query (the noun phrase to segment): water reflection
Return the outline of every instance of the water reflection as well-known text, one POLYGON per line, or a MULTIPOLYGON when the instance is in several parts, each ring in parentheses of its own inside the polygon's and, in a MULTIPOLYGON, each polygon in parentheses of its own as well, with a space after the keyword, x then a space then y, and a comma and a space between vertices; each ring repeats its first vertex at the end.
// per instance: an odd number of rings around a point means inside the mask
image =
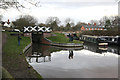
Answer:
POLYGON ((73 50, 79 50, 84 49, 82 47, 72 48, 58 47, 45 45, 35 44, 36 43, 32 44, 31 49, 30 47, 29 52, 26 53, 26 57, 28 62, 30 63, 35 62, 39 63, 44 62, 50 62, 51 60, 51 55, 53 52, 57 52, 63 50, 67 50, 69 53, 69 59, 73 59, 73 50))
POLYGON ((102 54, 102 53, 107 52, 107 47, 105 46, 101 47, 96 44, 90 43, 84 43, 84 49, 90 50, 90 51, 102 54))
MULTIPOLYGON (((74 51, 77 51, 75 50, 79 51, 83 49, 83 48, 65 48, 50 46, 47 45, 33 44, 28 53, 26 53, 26 57, 28 62, 30 63, 34 63, 34 62, 38 63, 45 62, 49 62, 53 59, 51 59, 52 56, 50 55, 54 52, 58 52, 62 50, 65 50, 69 53, 68 56, 69 59, 74 59, 72 58, 76 55, 74 55, 74 51)), ((106 46, 102 47, 95 45, 97 44, 88 43, 84 43, 84 50, 85 49, 96 53, 103 54, 104 54, 104 57, 106 53, 108 52, 117 53, 115 54, 120 54, 119 51, 120 53, 120 48, 116 46, 106 46)))
POLYGON ((120 47, 119 46, 115 46, 113 45, 108 47, 108 52, 116 53, 116 54, 120 55, 120 47))
POLYGON ((102 47, 98 46, 94 44, 85 43, 84 45, 84 49, 80 48, 65 48, 50 46, 37 44, 33 44, 29 51, 29 52, 26 53, 26 58, 29 63, 37 72, 41 74, 43 78, 117 78, 118 76, 118 58, 119 48, 114 46, 102 47))
POLYGON ((35 62, 39 63, 43 62, 47 62, 51 61, 51 51, 52 53, 51 48, 50 46, 36 44, 33 44, 31 48, 31 52, 30 52, 26 54, 28 62, 30 63, 35 62))
POLYGON ((97 44, 89 43, 85 42, 87 43, 84 43, 84 49, 85 49, 89 50, 93 52, 102 54, 103 53, 110 52, 115 53, 119 55, 120 53, 120 47, 115 45, 103 46, 98 46, 97 44))
POLYGON ((73 50, 69 50, 69 59, 73 59, 73 50))

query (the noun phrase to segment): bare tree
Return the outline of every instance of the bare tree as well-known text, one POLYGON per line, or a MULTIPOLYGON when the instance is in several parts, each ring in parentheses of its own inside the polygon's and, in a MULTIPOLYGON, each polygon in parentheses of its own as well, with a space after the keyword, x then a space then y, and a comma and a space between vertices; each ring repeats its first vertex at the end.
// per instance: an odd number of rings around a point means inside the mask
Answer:
POLYGON ((58 17, 48 17, 47 21, 46 19, 46 24, 50 26, 53 30, 57 30, 58 28, 58 24, 61 22, 58 17))
POLYGON ((105 25, 105 22, 110 19, 106 16, 105 16, 101 18, 99 22, 101 25, 105 25))
POLYGON ((73 23, 73 20, 69 18, 68 17, 65 21, 66 25, 68 23, 73 23))
POLYGON ((25 16, 20 16, 20 18, 13 22, 19 29, 23 29, 21 28, 29 26, 34 26, 37 22, 37 21, 33 16, 27 15, 23 15, 25 16))
POLYGON ((65 20, 65 25, 71 24, 70 25, 70 27, 74 26, 74 23, 72 19, 68 18, 65 20))
POLYGON ((4 16, 0 15, 0 21, 2 21, 2 17, 4 16))
POLYGON ((94 25, 94 24, 98 25, 100 23, 96 20, 92 20, 91 19, 90 24, 94 25))
POLYGON ((60 21, 58 17, 48 17, 47 21, 46 19, 46 24, 50 24, 54 22, 55 21, 58 25, 60 22, 60 21))
POLYGON ((112 24, 114 27, 118 27, 120 24, 120 17, 119 16, 115 16, 113 20, 112 19, 112 24))
POLYGON ((11 8, 15 8, 19 10, 19 8, 26 8, 27 5, 22 4, 25 2, 35 6, 38 7, 40 6, 40 1, 36 0, 0 0, 0 8, 3 9, 7 9, 13 7, 11 8))
POLYGON ((74 23, 72 19, 68 18, 66 18, 65 23, 65 30, 67 31, 69 31, 73 28, 70 28, 74 26, 74 23))

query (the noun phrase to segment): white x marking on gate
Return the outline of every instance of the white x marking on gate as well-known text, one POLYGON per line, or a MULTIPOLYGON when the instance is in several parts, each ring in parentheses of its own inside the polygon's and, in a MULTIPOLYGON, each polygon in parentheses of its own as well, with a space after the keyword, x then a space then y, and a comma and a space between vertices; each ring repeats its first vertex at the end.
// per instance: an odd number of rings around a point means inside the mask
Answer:
POLYGON ((24 32, 29 31, 29 29, 28 31, 29 27, 24 27, 24 32))

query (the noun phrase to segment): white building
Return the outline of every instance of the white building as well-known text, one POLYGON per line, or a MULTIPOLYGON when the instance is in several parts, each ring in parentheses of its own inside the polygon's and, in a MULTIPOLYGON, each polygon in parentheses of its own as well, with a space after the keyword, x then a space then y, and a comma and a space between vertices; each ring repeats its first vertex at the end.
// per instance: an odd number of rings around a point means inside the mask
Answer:
POLYGON ((4 22, 4 25, 0 24, 4 27, 9 27, 14 28, 16 26, 11 22, 9 22, 9 18, 7 22, 4 22))

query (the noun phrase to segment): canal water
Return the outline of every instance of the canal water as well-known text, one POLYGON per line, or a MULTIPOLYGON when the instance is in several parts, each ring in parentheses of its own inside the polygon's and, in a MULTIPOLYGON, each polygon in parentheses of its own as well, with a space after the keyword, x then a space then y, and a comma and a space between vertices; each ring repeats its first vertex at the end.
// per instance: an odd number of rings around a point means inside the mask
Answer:
POLYGON ((119 52, 119 47, 115 46, 110 46, 103 48, 100 47, 95 44, 87 43, 85 43, 84 46, 84 48, 78 48, 80 47, 74 48, 63 48, 51 46, 37 44, 33 44, 32 46, 26 54, 26 58, 29 63, 38 73, 42 75, 43 78, 118 78, 118 57, 120 50, 119 52))

